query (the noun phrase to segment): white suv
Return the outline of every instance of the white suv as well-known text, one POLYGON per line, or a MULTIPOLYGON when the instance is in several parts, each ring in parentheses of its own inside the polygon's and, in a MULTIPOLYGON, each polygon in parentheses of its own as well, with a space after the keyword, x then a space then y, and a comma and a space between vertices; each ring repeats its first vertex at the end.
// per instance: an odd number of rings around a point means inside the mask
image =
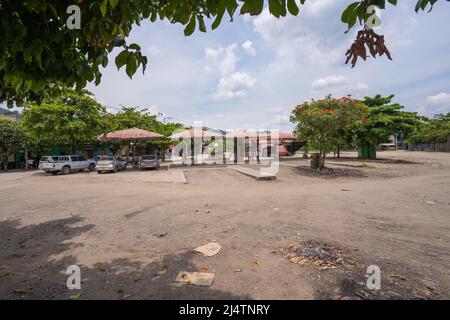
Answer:
POLYGON ((54 156, 46 157, 46 161, 41 161, 39 165, 40 169, 48 173, 55 174, 59 172, 63 174, 68 174, 74 171, 82 171, 87 170, 91 171, 95 170, 96 164, 94 160, 87 160, 83 157, 78 155, 67 155, 63 156, 54 156))

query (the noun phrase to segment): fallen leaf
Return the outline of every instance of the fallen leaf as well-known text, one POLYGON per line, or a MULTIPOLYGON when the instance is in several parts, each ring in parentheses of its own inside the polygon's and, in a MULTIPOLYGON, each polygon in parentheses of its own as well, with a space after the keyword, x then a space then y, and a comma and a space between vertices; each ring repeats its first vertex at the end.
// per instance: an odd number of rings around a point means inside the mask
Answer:
POLYGON ((156 233, 153 235, 159 238, 161 238, 166 236, 169 234, 166 232, 158 232, 160 233, 156 233))
POLYGON ((209 286, 211 285, 214 278, 214 273, 210 273, 194 272, 181 271, 177 276, 175 280, 177 282, 181 282, 185 284, 194 285, 205 286, 209 286))
POLYGON ((234 269, 233 272, 242 272, 242 270, 240 269, 234 269))
POLYGON ((24 255, 12 254, 5 257, 5 259, 6 261, 10 261, 15 259, 18 258, 22 257, 24 255))
POLYGON ((97 267, 100 271, 105 272, 106 270, 104 263, 101 262, 97 264, 97 267))
POLYGON ((209 271, 210 270, 206 267, 202 267, 200 270, 201 272, 205 272, 205 273, 209 271))
POLYGON ((183 273, 181 277, 182 277, 183 281, 189 284, 191 283, 191 279, 189 277, 186 273, 183 273))
POLYGON ((71 301, 72 300, 78 300, 80 297, 80 293, 77 294, 73 295, 70 296, 71 301))
POLYGON ((166 265, 162 267, 160 271, 158 271, 155 275, 155 277, 160 277, 164 276, 167 272, 168 270, 168 266, 166 265))
POLYGON ((253 264, 254 263, 258 268, 260 266, 260 262, 258 260, 254 260, 253 264))
POLYGON ((13 292, 15 293, 22 294, 26 294, 27 293, 25 289, 14 289, 13 292))
POLYGON ((122 299, 123 300, 125 300, 133 296, 131 295, 133 294, 127 294, 123 296, 122 299))

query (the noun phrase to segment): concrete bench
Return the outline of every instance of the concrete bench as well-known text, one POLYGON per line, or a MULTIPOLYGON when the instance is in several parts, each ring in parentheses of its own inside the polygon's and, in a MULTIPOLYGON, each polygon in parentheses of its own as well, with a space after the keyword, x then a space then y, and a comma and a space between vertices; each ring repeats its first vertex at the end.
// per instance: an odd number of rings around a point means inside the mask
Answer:
POLYGON ((251 177, 257 180, 272 180, 276 179, 276 175, 269 174, 265 174, 255 169, 243 167, 233 167, 232 169, 243 174, 251 177))

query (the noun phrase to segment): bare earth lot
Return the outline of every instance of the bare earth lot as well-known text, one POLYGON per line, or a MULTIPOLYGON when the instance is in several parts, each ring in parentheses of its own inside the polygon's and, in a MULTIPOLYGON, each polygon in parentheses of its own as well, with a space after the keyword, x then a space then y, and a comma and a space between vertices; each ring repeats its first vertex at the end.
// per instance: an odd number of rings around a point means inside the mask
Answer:
POLYGON ((256 181, 229 168, 172 168, 167 172, 122 172, 115 174, 80 173, 63 176, 51 176, 37 171, 0 173, 0 299, 298 299, 439 299, 450 298, 450 153, 400 152, 380 152, 379 157, 386 160, 360 162, 353 158, 329 159, 335 174, 319 175, 309 171, 307 160, 283 161, 277 179, 270 181, 256 181), (342 250, 353 263, 324 268, 308 262, 302 265, 290 262, 285 256, 285 250, 292 242, 314 240, 342 250), (211 287, 180 284, 173 282, 179 271, 199 271, 203 268, 216 274, 211 287), (82 290, 67 290, 65 270, 73 263, 81 267, 82 290), (365 272, 368 265, 378 265, 381 270, 381 290, 373 291, 366 288, 365 272), (221 244, 222 250, 214 257, 205 257, 191 249, 213 241, 221 244))

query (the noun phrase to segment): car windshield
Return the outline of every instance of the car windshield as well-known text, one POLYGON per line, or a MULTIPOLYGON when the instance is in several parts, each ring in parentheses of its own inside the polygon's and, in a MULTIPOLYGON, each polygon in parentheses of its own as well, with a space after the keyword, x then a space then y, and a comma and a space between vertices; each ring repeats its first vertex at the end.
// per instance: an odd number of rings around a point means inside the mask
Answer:
POLYGON ((142 159, 145 160, 154 160, 155 158, 155 156, 153 155, 149 155, 145 156, 142 156, 142 159))
POLYGON ((57 156, 45 156, 43 157, 42 157, 40 161, 45 162, 57 162, 59 157, 57 156))
POLYGON ((100 160, 114 160, 114 157, 112 156, 102 156, 101 155, 100 160))

